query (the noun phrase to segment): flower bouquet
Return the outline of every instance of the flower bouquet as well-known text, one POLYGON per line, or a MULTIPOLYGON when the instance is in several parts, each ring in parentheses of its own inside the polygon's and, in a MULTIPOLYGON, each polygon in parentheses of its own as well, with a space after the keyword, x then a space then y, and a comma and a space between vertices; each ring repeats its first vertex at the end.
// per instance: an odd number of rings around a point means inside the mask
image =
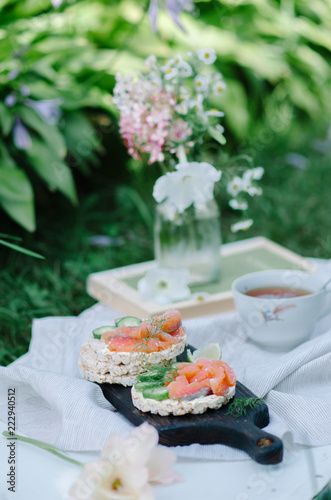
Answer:
MULTIPOLYGON (((221 74, 212 69, 217 57, 213 49, 201 49, 193 53, 189 52, 186 58, 179 54, 169 60, 159 62, 153 54, 145 60, 147 71, 136 75, 117 75, 114 91, 114 101, 120 112, 119 128, 131 157, 149 164, 158 164, 163 174, 155 183, 153 195, 157 203, 155 227, 155 254, 160 266, 167 269, 172 268, 189 269, 189 283, 199 283, 217 281, 220 277, 220 249, 221 241, 219 208, 214 198, 215 185, 225 183, 224 189, 230 197, 229 204, 233 209, 244 212, 248 208, 247 197, 261 194, 261 189, 253 184, 263 176, 263 167, 241 169, 240 176, 238 168, 222 170, 206 162, 202 154, 208 136, 220 147, 226 143, 223 126, 218 122, 225 114, 214 105, 227 88, 221 74)), ((247 228, 253 223, 249 218, 233 226, 234 231, 247 228)))

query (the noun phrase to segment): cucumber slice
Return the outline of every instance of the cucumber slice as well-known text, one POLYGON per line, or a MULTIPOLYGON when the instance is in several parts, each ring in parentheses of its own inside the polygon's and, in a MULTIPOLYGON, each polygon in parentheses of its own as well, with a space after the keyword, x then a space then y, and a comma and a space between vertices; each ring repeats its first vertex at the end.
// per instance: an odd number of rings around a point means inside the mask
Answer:
POLYGON ((95 339, 101 339, 102 334, 107 333, 105 332, 113 331, 117 329, 115 325, 112 325, 108 326, 104 326, 97 328, 92 332, 95 339))
POLYGON ((147 382, 160 381, 164 379, 164 377, 165 373, 170 369, 168 368, 154 368, 156 369, 151 369, 146 372, 142 373, 138 376, 138 380, 141 382, 147 382))
POLYGON ((128 326, 128 327, 132 326, 133 327, 137 327, 141 324, 142 320, 136 317, 130 316, 125 316, 127 317, 117 318, 115 321, 116 328, 117 327, 128 326))
POLYGON ((157 386, 159 387, 146 388, 143 392, 143 396, 146 398, 153 399, 159 401, 161 401, 169 398, 169 395, 167 387, 163 386, 157 386))
POLYGON ((143 390, 152 388, 157 387, 161 387, 162 381, 148 381, 144 382, 137 382, 134 386, 137 391, 143 391, 143 390))

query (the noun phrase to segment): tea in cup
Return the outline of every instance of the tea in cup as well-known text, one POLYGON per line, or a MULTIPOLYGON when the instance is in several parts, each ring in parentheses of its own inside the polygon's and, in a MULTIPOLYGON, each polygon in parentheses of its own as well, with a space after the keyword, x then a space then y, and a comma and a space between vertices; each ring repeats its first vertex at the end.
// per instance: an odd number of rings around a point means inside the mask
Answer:
POLYGON ((327 314, 331 312, 331 301, 328 300, 331 289, 322 289, 326 279, 303 271, 279 270, 272 270, 252 273, 243 276, 234 281, 232 287, 234 301, 245 332, 252 341, 270 350, 278 351, 291 349, 308 339, 312 333, 318 320, 327 314))

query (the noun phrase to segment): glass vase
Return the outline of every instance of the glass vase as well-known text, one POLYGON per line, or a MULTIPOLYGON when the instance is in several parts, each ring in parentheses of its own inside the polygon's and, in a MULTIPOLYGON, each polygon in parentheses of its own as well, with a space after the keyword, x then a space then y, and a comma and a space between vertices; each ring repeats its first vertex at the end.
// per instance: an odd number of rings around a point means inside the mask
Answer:
POLYGON ((221 242, 220 211, 214 199, 202 205, 198 206, 191 205, 183 213, 177 213, 167 201, 157 205, 154 236, 155 248, 155 256, 159 266, 172 269, 187 268, 190 274, 190 284, 200 284, 218 281, 220 277, 221 265, 220 250, 221 242))

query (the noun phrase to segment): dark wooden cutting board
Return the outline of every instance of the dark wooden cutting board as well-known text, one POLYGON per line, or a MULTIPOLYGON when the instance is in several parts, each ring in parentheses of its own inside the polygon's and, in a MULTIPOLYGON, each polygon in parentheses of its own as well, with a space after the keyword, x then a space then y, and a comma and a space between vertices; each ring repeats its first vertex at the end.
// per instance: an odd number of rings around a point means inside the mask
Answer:
MULTIPOLYGON (((107 400, 123 415, 135 425, 139 425, 146 421, 155 427, 159 434, 159 443, 168 446, 189 445, 193 443, 208 444, 222 444, 243 450, 255 461, 262 464, 275 464, 282 461, 283 451, 283 444, 280 439, 260 429, 269 424, 269 414, 267 405, 261 404, 258 408, 248 411, 245 416, 235 417, 227 413, 228 409, 226 405, 218 410, 210 410, 200 415, 189 414, 181 416, 161 416, 142 412, 133 406, 131 396, 131 388, 115 384, 99 384, 107 400)), ((242 384, 237 382, 235 398, 249 397, 257 397, 242 384)), ((178 361, 186 361, 186 351, 180 356, 176 357, 178 361)))

